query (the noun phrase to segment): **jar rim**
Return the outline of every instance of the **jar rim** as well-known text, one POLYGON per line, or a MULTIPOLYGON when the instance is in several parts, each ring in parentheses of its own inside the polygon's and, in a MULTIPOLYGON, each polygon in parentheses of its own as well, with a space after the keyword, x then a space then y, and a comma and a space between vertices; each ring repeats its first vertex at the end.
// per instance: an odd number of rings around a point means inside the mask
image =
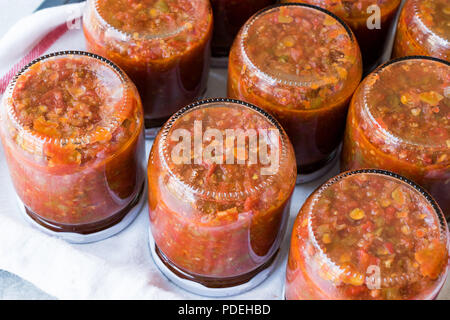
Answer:
MULTIPOLYGON (((307 218, 308 223, 307 228, 308 235, 313 245, 319 253, 323 264, 329 266, 333 275, 337 278, 344 273, 348 276, 354 275, 348 269, 344 269, 338 262, 333 261, 320 245, 320 241, 317 237, 313 226, 313 222, 315 214, 313 211, 316 203, 320 197, 329 187, 350 176, 365 174, 370 174, 383 176, 391 179, 397 182, 401 185, 405 185, 413 190, 421 196, 432 209, 432 211, 438 225, 439 233, 439 240, 445 244, 447 252, 449 251, 449 231, 445 217, 441 209, 433 197, 422 187, 406 177, 390 171, 381 169, 360 169, 358 170, 352 170, 343 172, 327 181, 315 191, 312 196, 307 218)), ((408 274, 402 273, 394 278, 390 277, 382 277, 382 282, 394 284, 400 280, 409 278, 408 274)), ((448 270, 447 265, 440 275, 442 277, 440 285, 445 281, 448 270)), ((433 291, 429 296, 433 296, 437 293, 433 291)))
MULTIPOLYGON (((239 100, 227 98, 209 98, 207 99, 199 100, 181 109, 173 115, 164 125, 161 129, 159 134, 160 138, 158 148, 155 152, 161 161, 163 166, 175 183, 184 190, 189 190, 191 194, 205 198, 212 198, 215 200, 231 201, 245 198, 251 195, 257 194, 275 182, 277 177, 280 173, 280 169, 284 167, 289 157, 289 153, 292 152, 289 139, 285 131, 276 119, 271 115, 262 109, 252 104, 239 100), (168 136, 177 121, 190 112, 206 107, 216 108, 219 107, 228 107, 224 104, 228 104, 246 108, 255 112, 267 121, 279 132, 279 136, 281 143, 279 155, 280 160, 275 174, 269 176, 259 184, 248 189, 238 191, 224 192, 217 192, 203 189, 191 184, 171 170, 168 164, 169 156, 167 146, 168 136)), ((295 184, 295 177, 293 177, 293 184, 295 184)))

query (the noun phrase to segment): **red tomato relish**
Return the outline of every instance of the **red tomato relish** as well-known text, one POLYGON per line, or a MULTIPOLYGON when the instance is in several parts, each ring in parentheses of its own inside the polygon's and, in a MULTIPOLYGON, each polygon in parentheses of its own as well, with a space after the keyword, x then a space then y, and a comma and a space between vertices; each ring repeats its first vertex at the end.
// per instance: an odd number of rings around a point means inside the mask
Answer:
MULTIPOLYGON (((285 228, 290 206, 290 198, 295 185, 296 171, 293 151, 287 136, 274 119, 267 116, 259 109, 247 105, 241 102, 224 99, 202 101, 182 110, 172 117, 158 135, 153 146, 148 166, 149 190, 149 202, 151 229, 157 248, 166 258, 166 263, 182 271, 182 276, 212 287, 227 287, 246 282, 258 272, 269 266, 278 250, 285 228), (278 149, 278 169, 272 174, 263 175, 261 169, 267 166, 260 161, 249 163, 249 150, 243 153, 238 143, 225 150, 231 151, 232 163, 225 161, 227 152, 217 154, 222 161, 212 161, 203 159, 196 164, 189 155, 181 165, 177 153, 173 154, 179 142, 178 138, 172 139, 174 133, 183 131, 190 136, 195 136, 195 123, 202 122, 202 136, 208 127, 222 134, 229 130, 274 130, 280 133, 278 139, 267 139, 269 154, 278 149), (245 162, 239 164, 239 159, 245 162)), ((206 149, 208 145, 220 143, 219 139, 204 139, 201 145, 206 149)), ((262 146, 261 141, 256 145, 250 145, 249 140, 245 140, 248 148, 259 153, 262 146)), ((231 140, 224 138, 222 145, 226 146, 231 140)), ((187 144, 194 149, 194 139, 187 144)))
POLYGON ((363 168, 383 168, 404 175, 426 188, 436 199, 446 215, 450 215, 450 73, 450 65, 443 61, 424 58, 411 58, 395 61, 386 65, 367 77, 356 92, 350 109, 341 165, 343 170, 363 168))
POLYGON ((209 1, 205 0, 89 0, 85 11, 83 27, 88 50, 112 60, 127 72, 138 88, 143 101, 146 123, 146 127, 159 126, 181 107, 193 101, 205 91, 208 71, 213 20, 209 1))
MULTIPOLYGON (((50 138, 74 140, 81 139, 92 134, 101 141, 103 135, 108 135, 107 129, 122 113, 126 114, 130 111, 123 108, 126 91, 121 79, 113 68, 109 68, 102 62, 87 58, 59 58, 33 64, 16 81, 12 97, 13 101, 13 111, 18 121, 25 129, 29 129, 36 134, 50 138), (99 76, 103 71, 103 75, 99 76)), ((76 162, 81 163, 82 157, 78 156, 76 162)))
POLYGON ((328 160, 339 144, 344 130, 348 103, 361 78, 362 69, 360 51, 351 31, 334 17, 319 9, 299 4, 286 4, 263 10, 251 18, 241 30, 230 52, 228 90, 228 96, 253 103, 273 114, 285 128, 295 148, 298 168, 300 173, 311 173, 322 167, 328 160))
POLYGON ((401 0, 311 0, 282 0, 282 2, 300 2, 318 6, 328 10, 335 14, 345 21, 352 29, 355 34, 362 51, 364 66, 369 69, 375 62, 381 56, 390 26, 394 19, 401 2, 401 0), (370 6, 376 5, 380 10, 380 28, 368 29, 368 22, 373 23, 372 16, 376 13, 370 6))
POLYGON ((84 52, 75 52, 70 54, 58 53, 43 57, 35 61, 16 76, 3 100, 2 140, 13 183, 19 196, 31 216, 46 226, 63 231, 85 233, 107 227, 102 223, 110 220, 117 215, 124 216, 129 205, 136 200, 143 185, 142 161, 144 156, 144 147, 142 138, 143 116, 139 97, 134 86, 121 70, 99 58, 84 52))
POLYGON ((398 7, 401 1, 397 0, 344 0, 346 1, 338 0, 301 0, 297 1, 291 0, 281 0, 286 3, 295 2, 306 3, 324 8, 332 12, 343 19, 348 24, 352 27, 367 28, 366 20, 372 14, 367 9, 373 5, 378 5, 383 14, 394 12, 398 7))
POLYGON ((445 60, 450 60, 450 5, 448 0, 411 0, 406 2, 402 10, 397 27, 396 38, 393 50, 393 57, 399 57, 417 55, 433 56, 445 60))
POLYGON ((286 299, 368 299, 372 300, 415 299, 432 299, 436 297, 444 282, 448 266, 448 232, 446 222, 439 208, 429 196, 392 174, 372 170, 345 173, 327 182, 308 198, 296 219, 291 240, 291 247, 287 269, 286 299))

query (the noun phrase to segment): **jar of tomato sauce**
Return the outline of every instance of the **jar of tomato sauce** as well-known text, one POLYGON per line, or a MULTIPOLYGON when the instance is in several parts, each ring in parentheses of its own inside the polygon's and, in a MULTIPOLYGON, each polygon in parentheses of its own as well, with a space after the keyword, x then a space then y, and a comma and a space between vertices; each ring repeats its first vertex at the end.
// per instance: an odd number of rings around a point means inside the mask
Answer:
POLYGON ((209 0, 88 0, 83 19, 83 27, 88 50, 112 60, 124 70, 136 84, 143 102, 145 123, 146 128, 159 127, 173 114, 182 107, 194 101, 205 92, 209 68, 210 46, 213 22, 209 0))
POLYGON ((423 55, 436 57, 445 60, 450 60, 450 3, 446 0, 407 0, 401 12, 397 28, 396 38, 393 50, 393 57, 399 57, 417 55, 423 55))
POLYGON ((11 82, 2 100, 0 134, 9 170, 24 215, 42 230, 72 242, 88 242, 102 239, 119 231, 132 221, 139 211, 143 201, 145 174, 145 150, 143 128, 143 110, 137 90, 125 73, 111 62, 94 54, 78 51, 67 51, 54 53, 38 58, 22 69, 11 82))
POLYGON ((214 58, 221 57, 227 57, 233 41, 239 30, 252 15, 264 7, 274 4, 277 0, 211 0, 214 18, 214 30, 212 42, 212 54, 214 58))
POLYGON ((350 107, 340 169, 378 168, 390 170, 409 178, 427 189, 438 202, 446 217, 450 217, 450 71, 450 66, 448 62, 426 57, 412 57, 392 61, 381 67, 365 79, 355 94, 350 107))
POLYGON ((290 207, 290 199, 295 185, 296 167, 293 149, 286 134, 276 120, 257 107, 240 101, 218 98, 197 102, 180 110, 168 121, 156 137, 150 156, 148 169, 149 187, 149 204, 151 231, 150 246, 154 260, 164 274, 175 283, 186 289, 199 294, 211 296, 220 296, 236 294, 250 289, 265 279, 272 269, 284 234, 290 207))
POLYGON ((348 104, 361 79, 362 69, 360 50, 352 32, 339 18, 321 8, 300 4, 291 3, 267 8, 254 15, 242 28, 233 45, 230 55, 228 75, 228 95, 233 98, 240 99, 259 106, 275 116, 285 129, 295 149, 300 182, 305 182, 316 178, 328 170, 332 165, 344 131, 348 104))
POLYGON ((331 179, 316 190, 307 200, 300 211, 294 224, 287 267, 285 295, 287 299, 350 300, 406 300, 435 299, 443 286, 448 272, 448 231, 445 219, 438 205, 428 193, 411 181, 390 172, 372 169, 343 173, 331 179))
POLYGON ((332 12, 345 21, 352 29, 355 34, 361 49, 363 58, 364 66, 366 70, 371 69, 383 53, 388 34, 392 24, 395 19, 397 11, 401 3, 401 0, 348 0, 344 1, 338 0, 282 0, 282 2, 297 2, 306 3, 319 6, 332 12), (377 20, 379 15, 379 25, 377 20))

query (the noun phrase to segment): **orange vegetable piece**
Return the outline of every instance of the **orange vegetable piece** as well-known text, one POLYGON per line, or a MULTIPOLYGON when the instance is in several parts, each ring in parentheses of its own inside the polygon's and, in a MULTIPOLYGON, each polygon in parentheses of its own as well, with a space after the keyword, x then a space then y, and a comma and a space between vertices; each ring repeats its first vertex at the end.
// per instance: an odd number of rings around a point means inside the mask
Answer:
POLYGON ((421 274, 424 276, 428 276, 432 279, 436 279, 441 273, 447 262, 447 252, 445 244, 441 243, 438 239, 434 239, 428 247, 421 250, 415 253, 415 260, 419 263, 420 267, 421 274))
POLYGON ((435 106, 439 104, 439 103, 443 98, 443 96, 436 92, 432 91, 428 92, 425 92, 420 94, 420 100, 431 105, 431 106, 435 106))

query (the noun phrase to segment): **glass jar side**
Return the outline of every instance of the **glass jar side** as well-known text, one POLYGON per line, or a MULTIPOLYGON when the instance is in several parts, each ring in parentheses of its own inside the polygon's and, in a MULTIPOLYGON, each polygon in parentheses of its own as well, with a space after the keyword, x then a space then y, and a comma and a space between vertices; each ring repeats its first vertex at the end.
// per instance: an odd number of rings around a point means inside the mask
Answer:
POLYGON ((112 60, 122 68, 130 77, 138 88, 143 103, 146 128, 159 127, 173 114, 182 107, 200 97, 205 93, 209 69, 210 47, 212 35, 213 22, 211 8, 209 2, 202 0, 193 1, 191 6, 195 7, 195 12, 192 16, 193 21, 186 21, 181 28, 174 33, 159 35, 150 35, 125 32, 114 27, 105 20, 99 12, 98 5, 99 0, 90 0, 86 7, 83 20, 83 28, 88 50, 112 60))

